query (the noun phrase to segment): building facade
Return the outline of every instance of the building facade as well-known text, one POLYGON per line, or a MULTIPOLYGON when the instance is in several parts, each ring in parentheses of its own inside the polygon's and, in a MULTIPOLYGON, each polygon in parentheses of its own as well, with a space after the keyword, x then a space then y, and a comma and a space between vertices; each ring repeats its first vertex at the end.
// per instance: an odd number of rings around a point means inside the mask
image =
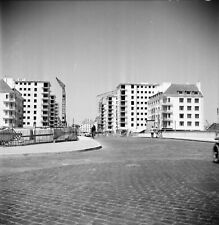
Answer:
POLYGON ((85 119, 81 124, 80 127, 79 131, 80 129, 80 133, 85 133, 83 134, 87 133, 90 133, 91 131, 91 129, 94 123, 93 120, 89 119, 85 119))
POLYGON ((154 95, 155 89, 157 86, 157 84, 141 83, 124 83, 118 85, 116 90, 117 96, 117 131, 126 130, 133 132, 140 132, 146 129, 148 117, 148 101, 151 96, 154 95))
POLYGON ((104 132, 109 132, 120 133, 124 130, 134 132, 139 132, 145 130, 146 128, 148 116, 148 101, 151 96, 154 95, 155 89, 157 86, 157 84, 140 83, 123 83, 118 85, 115 91, 110 92, 100 95, 99 106, 99 115, 101 123, 102 128, 104 132))
POLYGON ((51 88, 50 82, 46 81, 28 81, 24 79, 19 79, 15 80, 11 78, 4 78, 5 82, 7 82, 10 86, 14 88, 21 93, 23 98, 24 98, 23 111, 23 126, 26 127, 49 127, 50 125, 50 86, 51 88))
POLYGON ((100 131, 107 133, 116 133, 117 127, 117 96, 116 91, 111 91, 113 92, 110 92, 99 95, 99 119, 100 125, 98 125, 100 131))
POLYGON ((10 87, 3 79, 1 80, 0 81, 0 127, 22 127, 23 125, 23 100, 24 100, 19 92, 15 89, 10 88, 10 87))
POLYGON ((200 83, 194 84, 177 84, 165 83, 162 85, 158 86, 155 95, 151 97, 148 103, 149 111, 149 119, 154 121, 154 126, 156 129, 171 130, 204 130, 203 100, 203 95, 200 88, 200 83))
POLYGON ((54 128, 52 127, 56 127, 60 126, 59 121, 58 123, 59 112, 58 103, 56 101, 56 96, 54 95, 50 95, 50 123, 49 121, 50 127, 54 128))

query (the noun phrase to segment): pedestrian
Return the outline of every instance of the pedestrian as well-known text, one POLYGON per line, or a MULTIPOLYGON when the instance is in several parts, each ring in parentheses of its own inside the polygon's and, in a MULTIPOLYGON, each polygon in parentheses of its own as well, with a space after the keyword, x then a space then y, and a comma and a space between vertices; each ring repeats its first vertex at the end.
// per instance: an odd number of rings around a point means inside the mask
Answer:
POLYGON ((96 129, 95 125, 93 125, 91 129, 92 138, 94 138, 95 137, 96 129))
POLYGON ((151 136, 153 139, 154 135, 154 130, 152 125, 151 132, 151 136))

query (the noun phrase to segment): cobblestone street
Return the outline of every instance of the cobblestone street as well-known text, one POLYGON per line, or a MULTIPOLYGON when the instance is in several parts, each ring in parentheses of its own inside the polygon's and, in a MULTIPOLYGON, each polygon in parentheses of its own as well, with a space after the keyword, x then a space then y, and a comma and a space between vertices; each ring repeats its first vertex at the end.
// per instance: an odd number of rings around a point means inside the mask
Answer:
POLYGON ((29 155, 5 157, 0 157, 0 224, 36 225, 43 224, 59 225, 63 224, 108 225, 165 225, 174 224, 178 225, 219 224, 219 165, 212 163, 211 152, 213 144, 210 143, 187 141, 141 138, 97 137, 97 141, 102 144, 103 148, 95 151, 49 154, 29 155))

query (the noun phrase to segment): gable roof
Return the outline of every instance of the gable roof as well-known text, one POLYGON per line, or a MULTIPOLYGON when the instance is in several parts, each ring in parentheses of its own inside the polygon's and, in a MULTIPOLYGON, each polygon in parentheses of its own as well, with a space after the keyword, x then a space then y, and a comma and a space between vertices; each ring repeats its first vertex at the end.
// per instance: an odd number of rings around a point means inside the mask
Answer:
POLYGON ((180 91, 181 92, 183 93, 181 94, 185 94, 185 92, 197 92, 199 97, 202 97, 203 96, 201 92, 196 85, 192 84, 171 84, 164 93, 165 94, 176 95, 178 96, 180 91))
POLYGON ((2 79, 0 81, 0 93, 9 93, 13 92, 13 91, 7 83, 2 79))

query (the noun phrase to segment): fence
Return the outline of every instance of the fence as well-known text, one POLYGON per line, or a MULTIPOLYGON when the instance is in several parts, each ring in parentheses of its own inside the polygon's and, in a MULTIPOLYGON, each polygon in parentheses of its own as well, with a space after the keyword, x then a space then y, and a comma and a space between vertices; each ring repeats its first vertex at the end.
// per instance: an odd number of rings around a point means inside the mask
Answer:
POLYGON ((24 128, 16 129, 8 128, 0 130, 0 145, 3 146, 16 146, 33 144, 44 143, 54 142, 67 141, 74 141, 78 140, 77 135, 77 130, 71 127, 67 127, 65 128, 49 128, 45 129, 41 128, 31 129, 22 129, 24 128))

